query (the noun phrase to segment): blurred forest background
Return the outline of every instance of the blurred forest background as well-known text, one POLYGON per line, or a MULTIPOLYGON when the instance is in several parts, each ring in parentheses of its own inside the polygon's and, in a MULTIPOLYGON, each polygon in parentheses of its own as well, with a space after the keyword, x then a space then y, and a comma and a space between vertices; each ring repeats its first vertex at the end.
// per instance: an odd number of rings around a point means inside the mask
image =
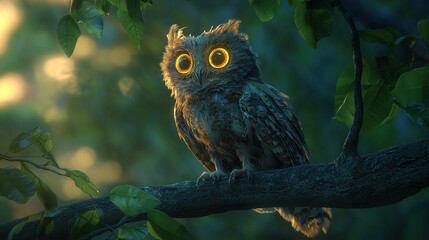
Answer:
MULTIPOLYGON (((98 39, 83 33, 71 58, 66 57, 57 41, 56 30, 59 19, 68 13, 70 0, 0 0, 0 152, 5 153, 14 137, 37 126, 50 133, 54 142, 54 153, 60 165, 84 171, 102 189, 102 195, 107 195, 112 187, 123 183, 138 185, 161 185, 197 178, 204 169, 178 137, 173 120, 173 101, 162 80, 159 66, 167 39, 168 27, 175 23, 187 27, 184 33, 196 35, 231 18, 242 19, 241 30, 249 35, 251 45, 258 55, 263 79, 289 95, 303 126, 312 162, 331 162, 337 157, 348 130, 346 126, 332 119, 335 113, 334 102, 336 80, 342 71, 353 67, 349 31, 342 18, 336 13, 334 23, 333 35, 319 42, 317 51, 308 47, 299 35, 293 21, 293 10, 284 0, 277 15, 266 24, 259 21, 248 1, 214 1, 154 0, 154 5, 144 10, 145 30, 140 51, 136 48, 115 16, 105 16, 104 36, 98 39)), ((429 188, 417 194, 391 206, 368 209, 334 209, 334 218, 327 239, 424 239, 429 225, 429 188)), ((297 239, 304 238, 276 214, 261 215, 250 211, 239 211, 193 219, 179 219, 197 239, 297 239)), ((429 3, 425 0, 404 1, 396 0, 348 1, 342 1, 355 18, 358 27, 371 28, 393 26, 405 34, 416 33, 416 21, 429 17, 429 3)), ((364 154, 382 149, 392 145, 428 138, 429 132, 418 126, 401 111, 392 122, 361 136, 360 153, 364 154)), ((42 177, 59 196, 62 204, 86 198, 71 180, 44 172, 42 177)), ((4 222, 38 212, 44 208, 34 196, 28 203, 22 205, 0 198, 0 221, 4 222)), ((384 50, 380 46, 363 43, 363 55, 368 59, 384 50)), ((31 149, 24 154, 32 155, 31 149)))

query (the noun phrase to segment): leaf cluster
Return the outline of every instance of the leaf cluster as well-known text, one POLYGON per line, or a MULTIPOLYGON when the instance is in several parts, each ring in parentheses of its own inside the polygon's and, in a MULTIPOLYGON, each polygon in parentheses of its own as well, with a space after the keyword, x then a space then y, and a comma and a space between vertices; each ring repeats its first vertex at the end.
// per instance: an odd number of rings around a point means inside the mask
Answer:
POLYGON ((7 161, 13 163, 17 163, 18 167, 13 165, 9 165, 0 169, 0 195, 21 204, 26 203, 35 193, 44 206, 47 211, 42 214, 37 214, 30 217, 25 221, 15 226, 9 234, 9 239, 12 239, 15 234, 18 234, 27 223, 35 221, 40 221, 36 237, 38 238, 50 233, 54 227, 54 223, 52 220, 56 214, 56 208, 58 204, 57 196, 52 190, 47 183, 36 174, 32 168, 36 168, 62 176, 70 178, 80 190, 92 197, 99 194, 99 190, 86 174, 81 171, 60 167, 52 153, 53 144, 51 139, 49 133, 43 131, 39 126, 30 131, 22 133, 13 139, 6 154, 0 154, 0 161, 7 161), (37 147, 42 156, 17 156, 16 154, 20 153, 33 146, 37 147))
POLYGON ((112 7, 116 8, 117 17, 127 32, 130 38, 137 48, 140 49, 141 45, 141 37, 143 34, 144 28, 144 24, 142 16, 142 12, 148 5, 152 5, 152 0, 96 0, 94 4, 87 0, 74 0, 72 2, 69 14, 62 17, 58 24, 57 31, 57 37, 60 44, 67 57, 71 56, 75 48, 77 41, 81 34, 81 27, 88 33, 98 38, 103 37, 103 26, 104 24, 102 15, 109 15, 112 7))

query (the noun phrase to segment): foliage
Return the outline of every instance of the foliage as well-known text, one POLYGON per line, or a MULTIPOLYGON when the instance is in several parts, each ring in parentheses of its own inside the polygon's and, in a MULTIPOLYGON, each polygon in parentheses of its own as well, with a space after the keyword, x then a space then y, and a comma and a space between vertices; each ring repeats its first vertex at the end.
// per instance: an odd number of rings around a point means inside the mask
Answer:
MULTIPOLYGON (((413 37, 407 36, 400 36, 397 30, 391 28, 364 30, 360 31, 360 37, 364 40, 373 43, 382 44, 391 49, 392 54, 384 56, 377 56, 370 62, 364 63, 362 80, 362 84, 364 103, 364 117, 363 130, 367 132, 388 122, 394 117, 397 112, 399 106, 408 113, 417 124, 427 128, 427 124, 429 117, 427 106, 429 99, 429 72, 427 71, 429 64, 415 68, 413 68, 412 62, 403 62, 394 55, 394 50, 398 48, 406 41, 412 48, 419 39, 425 43, 425 52, 429 51, 429 46, 425 41, 425 37, 429 32, 429 27, 422 27, 427 20, 423 20, 418 23, 419 34, 413 37), (402 107, 402 103, 415 107, 402 107)), ((354 110, 353 106, 354 102, 352 97, 353 89, 351 82, 354 74, 350 71, 345 71, 339 78, 337 82, 337 91, 335 99, 336 119, 350 126, 353 120, 354 110)))
POLYGON ((109 239, 146 239, 148 233, 156 239, 191 239, 190 235, 186 228, 180 223, 161 211, 154 209, 161 203, 156 197, 151 194, 133 186, 127 185, 123 185, 112 188, 110 195, 110 199, 127 217, 133 217, 147 212, 147 221, 141 221, 125 224, 116 229, 109 239))
POLYGON ((289 0, 289 4, 295 8, 295 13, 294 17, 296 26, 300 35, 307 43, 310 47, 315 48, 317 47, 317 42, 323 38, 330 35, 332 31, 333 17, 333 6, 330 0, 314 1, 289 0))
POLYGON ((156 210, 152 210, 147 214, 148 218, 147 227, 148 227, 149 233, 157 239, 161 240, 162 239, 168 240, 171 239, 180 239, 184 240, 187 239, 191 239, 191 235, 184 226, 166 214, 161 211, 156 210))
POLYGON ((146 192, 136 187, 125 185, 123 186, 118 186, 112 189, 110 196, 110 200, 127 216, 133 217, 139 214, 145 213, 154 208, 158 206, 160 202, 157 198, 146 192))
POLYGON ((84 30, 100 39, 103 34, 103 19, 101 15, 102 13, 106 15, 110 13, 110 7, 113 6, 117 8, 117 15, 118 19, 122 24, 128 33, 130 38, 139 50, 141 46, 141 37, 143 33, 144 27, 142 12, 148 5, 152 5, 152 0, 97 0, 95 5, 85 0, 74 0, 71 6, 69 15, 64 16, 60 21, 58 25, 57 32, 58 40, 68 58, 71 56, 81 32, 78 25, 79 22, 84 30))
POLYGON ((261 21, 265 22, 271 20, 277 12, 279 8, 280 4, 280 0, 249 0, 249 4, 252 5, 257 16, 261 21))
POLYGON ((53 144, 48 133, 43 131, 38 126, 32 130, 21 134, 13 139, 6 154, 0 154, 0 160, 19 163, 20 169, 10 165, 0 169, 0 195, 19 203, 25 203, 36 193, 47 211, 43 215, 36 218, 31 217, 26 221, 16 226, 9 235, 11 239, 15 233, 19 233, 26 223, 37 220, 40 221, 37 236, 40 237, 45 234, 49 235, 52 230, 54 223, 52 219, 56 216, 57 196, 51 189, 30 167, 33 167, 54 173, 58 175, 68 177, 74 181, 76 186, 91 197, 99 194, 98 188, 94 185, 86 174, 78 170, 72 170, 60 167, 52 153, 53 144), (36 146, 42 155, 33 157, 19 156, 12 156, 8 153, 18 154, 32 146, 36 146))

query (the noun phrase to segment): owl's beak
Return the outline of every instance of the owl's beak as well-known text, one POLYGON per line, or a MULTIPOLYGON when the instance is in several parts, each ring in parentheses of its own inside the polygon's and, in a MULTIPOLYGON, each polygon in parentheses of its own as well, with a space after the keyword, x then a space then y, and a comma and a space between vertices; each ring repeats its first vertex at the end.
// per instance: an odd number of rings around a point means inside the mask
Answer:
POLYGON ((208 82, 208 73, 202 69, 200 68, 196 68, 198 69, 195 69, 194 75, 195 77, 198 81, 201 87, 206 83, 208 82))
POLYGON ((201 69, 196 69, 194 73, 195 77, 198 81, 200 84, 200 86, 202 86, 204 82, 203 81, 203 73, 201 69))

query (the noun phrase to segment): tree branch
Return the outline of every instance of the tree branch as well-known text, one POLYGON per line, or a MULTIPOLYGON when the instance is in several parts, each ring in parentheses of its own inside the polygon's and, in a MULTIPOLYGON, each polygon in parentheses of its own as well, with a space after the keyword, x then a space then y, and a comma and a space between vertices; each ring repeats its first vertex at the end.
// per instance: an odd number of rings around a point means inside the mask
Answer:
POLYGON ((357 30, 353 19, 345 8, 341 3, 340 0, 334 0, 334 4, 341 13, 345 19, 350 29, 352 36, 352 45, 354 65, 355 70, 354 81, 354 98, 355 112, 353 122, 345 141, 343 146, 343 150, 346 155, 350 154, 357 155, 357 147, 359 139, 359 135, 363 122, 363 101, 361 87, 361 81, 363 69, 359 35, 357 30))
MULTIPOLYGON (((364 208, 388 205, 399 201, 418 192, 423 188, 429 186, 429 139, 413 143, 393 147, 362 157, 353 157, 355 161, 346 161, 342 164, 312 164, 265 172, 257 172, 254 183, 250 183, 243 179, 239 179, 230 186, 227 178, 222 178, 217 186, 207 183, 197 189, 195 181, 188 181, 162 186, 143 187, 143 189, 157 196, 162 202, 158 208, 173 217, 197 217, 234 210, 241 210, 262 207, 285 206, 298 206, 348 208, 364 208)), ((81 214, 94 208, 95 204, 104 211, 105 223, 112 226, 122 220, 123 214, 110 202, 108 196, 99 199, 82 201, 59 207, 59 213, 54 219, 54 227, 52 233, 47 239, 67 239, 76 220, 81 214)), ((36 233, 38 221, 27 224, 17 237, 21 239, 32 239, 36 233)), ((0 225, 0 239, 6 239, 9 231, 17 224, 26 220, 24 218, 0 225)), ((132 220, 141 220, 146 217, 142 215, 132 220)))

